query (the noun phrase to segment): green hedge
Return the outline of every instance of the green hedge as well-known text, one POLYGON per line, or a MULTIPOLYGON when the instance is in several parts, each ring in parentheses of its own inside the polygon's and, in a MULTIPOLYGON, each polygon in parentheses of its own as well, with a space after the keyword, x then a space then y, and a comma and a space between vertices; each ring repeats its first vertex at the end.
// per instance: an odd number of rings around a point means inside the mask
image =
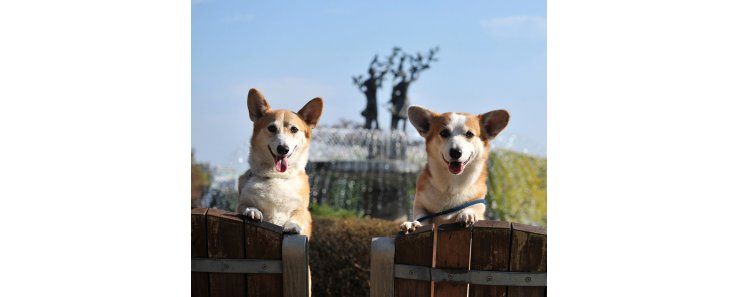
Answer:
POLYGON ((369 296, 370 264, 370 247, 372 238, 382 236, 396 236, 400 224, 389 221, 376 219, 340 218, 322 217, 314 215, 312 236, 309 246, 309 253, 314 297, 331 296, 369 296))
POLYGON ((487 207, 488 217, 492 219, 542 226, 547 226, 547 159, 540 157, 504 150, 498 150, 490 154, 488 167, 489 175, 488 191, 486 198, 494 207, 487 207))

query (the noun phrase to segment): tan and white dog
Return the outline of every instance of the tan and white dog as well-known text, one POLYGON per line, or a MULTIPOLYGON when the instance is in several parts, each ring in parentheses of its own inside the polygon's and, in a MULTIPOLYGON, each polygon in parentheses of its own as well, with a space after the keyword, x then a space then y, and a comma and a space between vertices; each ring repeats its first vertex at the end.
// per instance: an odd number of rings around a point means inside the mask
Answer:
POLYGON ((484 218, 485 204, 475 204, 458 211, 428 219, 423 222, 417 221, 422 217, 438 213, 472 201, 484 198, 487 191, 487 173, 486 166, 489 150, 489 142, 506 127, 510 114, 504 110, 497 110, 479 115, 449 112, 440 114, 419 106, 410 106, 408 110, 409 120, 425 140, 428 161, 417 180, 413 214, 414 221, 402 222, 401 230, 408 233, 423 225, 432 224, 441 224, 455 222, 469 226, 484 218))
POLYGON ((296 113, 288 110, 273 110, 260 92, 255 89, 250 89, 247 102, 250 118, 254 124, 249 157, 249 170, 239 178, 239 203, 237 212, 252 220, 263 220, 283 227, 285 233, 303 234, 310 238, 312 220, 308 208, 310 195, 308 177, 305 171, 307 162, 312 130, 317 124, 323 110, 323 102, 321 98, 314 98, 296 113))

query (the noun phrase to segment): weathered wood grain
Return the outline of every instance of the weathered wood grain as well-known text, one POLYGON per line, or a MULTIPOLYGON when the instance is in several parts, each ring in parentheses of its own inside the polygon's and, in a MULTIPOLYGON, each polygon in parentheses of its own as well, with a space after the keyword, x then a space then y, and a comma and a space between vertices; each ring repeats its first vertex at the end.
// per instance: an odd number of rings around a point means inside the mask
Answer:
MULTIPOLYGON (((207 245, 206 220, 207 208, 193 208, 191 211, 191 258, 208 258, 207 245)), ((209 278, 208 273, 202 272, 191 272, 191 297, 207 297, 209 290, 209 278)))
MULTIPOLYGON (((246 250, 245 257, 249 259, 263 259, 280 260, 282 257, 282 228, 276 225, 264 222, 253 222, 245 219, 245 230, 246 250)), ((247 296, 253 297, 272 297, 283 296, 283 283, 282 274, 247 274, 247 296)))
MULTIPOLYGON (((471 270, 508 271, 509 267, 509 260, 511 237, 511 223, 499 221, 479 221, 473 226, 472 233, 471 256, 471 270)), ((494 296, 499 297, 504 297, 507 293, 507 287, 502 286, 474 285, 470 284, 469 296, 474 297, 494 296)))
MULTIPOLYGON (((437 236, 435 268, 444 270, 451 269, 451 272, 469 270, 470 256, 471 230, 457 223, 440 225, 436 230, 437 236)), ((467 295, 468 284, 459 282, 434 282, 434 296, 439 297, 458 297, 467 295)))
MULTIPOLYGON (((432 267, 434 263, 435 238, 436 234, 434 224, 420 227, 415 232, 408 234, 400 234, 396 237, 395 244, 395 264, 419 265, 428 267, 432 267)), ((395 296, 431 296, 433 289, 433 285, 431 281, 423 281, 395 278, 395 296)))
POLYGON ((285 235, 283 238, 282 248, 283 262, 283 291, 285 297, 306 297, 310 296, 311 285, 310 278, 310 273, 308 259, 308 238, 304 235, 285 235))
POLYGON ((371 246, 371 267, 370 290, 370 297, 384 297, 393 296, 394 292, 394 263, 395 239, 388 237, 376 237, 372 239, 371 246))
MULTIPOLYGON (((207 220, 208 244, 207 246, 209 258, 216 258, 239 259, 245 258, 245 223, 233 213, 231 213, 216 209, 209 209, 206 215, 207 220)), ((210 297, 228 296, 233 297, 246 296, 246 278, 244 274, 224 273, 209 273, 210 297)))
MULTIPOLYGON (((546 272, 547 236, 544 228, 512 223, 511 248, 511 252, 509 270, 517 272, 546 272)), ((546 296, 546 287, 520 287, 510 286, 508 289, 508 296, 513 297, 522 297, 520 296, 533 297, 546 296)))

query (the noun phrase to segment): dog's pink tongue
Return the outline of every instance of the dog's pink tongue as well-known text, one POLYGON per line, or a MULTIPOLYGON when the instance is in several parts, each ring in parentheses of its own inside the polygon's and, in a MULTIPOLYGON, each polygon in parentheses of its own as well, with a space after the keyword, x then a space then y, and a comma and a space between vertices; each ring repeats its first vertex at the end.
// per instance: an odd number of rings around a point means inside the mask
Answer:
POLYGON ((456 174, 456 175, 461 173, 464 169, 464 164, 460 162, 450 162, 448 165, 448 169, 451 173, 456 174))
POLYGON ((283 173, 283 172, 287 171, 288 167, 288 165, 287 158, 284 157, 277 160, 275 165, 275 169, 279 172, 283 173))

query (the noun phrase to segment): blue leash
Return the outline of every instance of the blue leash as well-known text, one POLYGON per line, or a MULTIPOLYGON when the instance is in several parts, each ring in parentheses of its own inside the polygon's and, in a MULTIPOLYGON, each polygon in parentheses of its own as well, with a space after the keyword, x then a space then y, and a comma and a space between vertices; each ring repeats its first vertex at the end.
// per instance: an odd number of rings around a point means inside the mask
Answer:
POLYGON ((477 204, 485 204, 486 202, 485 198, 481 198, 483 199, 474 200, 455 207, 450 209, 445 210, 440 212, 424 216, 418 219, 416 220, 420 222, 439 216, 440 216, 459 211, 470 206, 477 204))

